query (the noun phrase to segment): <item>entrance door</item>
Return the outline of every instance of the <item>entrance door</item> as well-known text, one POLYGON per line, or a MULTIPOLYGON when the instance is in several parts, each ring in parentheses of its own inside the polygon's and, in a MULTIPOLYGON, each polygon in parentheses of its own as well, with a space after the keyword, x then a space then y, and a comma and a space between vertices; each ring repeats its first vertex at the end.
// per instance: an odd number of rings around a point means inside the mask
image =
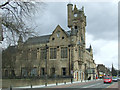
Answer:
POLYGON ((81 80, 83 80, 83 73, 81 71, 81 80))

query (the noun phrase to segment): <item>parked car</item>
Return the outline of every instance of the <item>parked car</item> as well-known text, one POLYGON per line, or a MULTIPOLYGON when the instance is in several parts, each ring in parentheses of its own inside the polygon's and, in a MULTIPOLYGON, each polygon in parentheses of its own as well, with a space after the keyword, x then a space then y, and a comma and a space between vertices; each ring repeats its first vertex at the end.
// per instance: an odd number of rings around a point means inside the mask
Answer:
POLYGON ((120 77, 118 77, 118 81, 120 81, 120 77))
POLYGON ((104 77, 104 83, 112 83, 112 77, 110 77, 106 76, 108 77, 104 77))
POLYGON ((118 77, 112 77, 112 81, 115 82, 119 81, 118 80, 118 77))

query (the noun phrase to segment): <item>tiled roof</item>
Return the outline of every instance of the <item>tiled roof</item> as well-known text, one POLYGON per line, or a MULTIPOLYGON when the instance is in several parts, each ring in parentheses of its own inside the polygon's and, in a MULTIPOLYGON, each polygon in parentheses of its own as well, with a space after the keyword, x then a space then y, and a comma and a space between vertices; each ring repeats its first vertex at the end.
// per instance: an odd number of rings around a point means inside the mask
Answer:
MULTIPOLYGON (((25 43, 26 44, 37 44, 48 43, 49 41, 49 37, 50 39, 51 33, 50 35, 46 35, 42 36, 34 37, 29 38, 25 43)), ((71 31, 66 31, 62 30, 67 34, 65 35, 70 36, 71 31)))
POLYGON ((25 43, 26 44, 37 44, 40 43, 38 44, 44 43, 48 43, 49 41, 49 39, 51 35, 43 35, 45 36, 32 37, 28 39, 25 43))

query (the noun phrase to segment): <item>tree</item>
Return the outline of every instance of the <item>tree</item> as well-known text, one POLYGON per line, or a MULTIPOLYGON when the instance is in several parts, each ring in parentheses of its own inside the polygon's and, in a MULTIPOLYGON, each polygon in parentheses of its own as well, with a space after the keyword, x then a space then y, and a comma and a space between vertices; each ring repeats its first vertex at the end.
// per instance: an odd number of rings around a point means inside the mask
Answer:
MULTIPOLYGON (((17 42, 19 36, 22 36, 23 40, 27 37, 32 36, 38 35, 35 32, 35 26, 27 24, 25 23, 28 23, 32 20, 32 15, 33 17, 38 9, 37 9, 38 7, 40 11, 41 6, 45 4, 42 2, 38 3, 32 2, 25 2, 17 1, 15 2, 11 0, 6 0, 8 1, 4 0, 6 1, 2 1, 2 4, 0 4, 0 10, 2 10, 2 20, 1 25, 2 23, 2 28, 3 32, 4 40, 3 42, 7 41, 7 44, 12 44, 16 46, 17 42), (31 20, 28 22, 27 21, 27 20, 31 20)), ((4 50, 2 56, 3 56, 2 61, 2 68, 6 68, 8 67, 12 68, 13 71, 15 67, 16 55, 18 53, 17 48, 13 46, 12 50, 9 48, 11 48, 11 46, 4 50), (13 51, 14 48, 15 50, 15 52, 14 53, 10 52, 13 51)), ((30 67, 33 65, 29 65, 30 67)), ((27 49, 23 48, 24 49, 26 50, 27 49)))
POLYGON ((112 72, 111 70, 112 76, 117 76, 117 72, 113 66, 113 63, 112 66, 112 72))
POLYGON ((31 20, 31 16, 34 15, 37 10, 38 7, 44 4, 41 2, 42 3, 27 2, 23 2, 19 1, 15 2, 11 0, 8 0, 8 1, 0 5, 0 9, 1 9, 3 13, 2 14, 2 25, 4 38, 8 41, 13 41, 9 43, 12 43, 16 44, 16 42, 18 39, 19 35, 22 35, 23 38, 31 36, 36 35, 34 28, 35 30, 35 27, 28 25, 25 24, 28 23, 26 19, 30 18, 28 19, 31 20))

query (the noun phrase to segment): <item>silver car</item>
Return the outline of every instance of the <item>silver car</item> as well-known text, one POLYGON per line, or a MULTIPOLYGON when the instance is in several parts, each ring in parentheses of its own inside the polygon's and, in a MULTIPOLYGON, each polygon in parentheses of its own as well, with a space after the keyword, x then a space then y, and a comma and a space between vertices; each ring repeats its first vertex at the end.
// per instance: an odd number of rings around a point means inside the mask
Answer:
POLYGON ((112 77, 112 81, 115 82, 119 81, 118 80, 118 78, 116 77, 112 77))

